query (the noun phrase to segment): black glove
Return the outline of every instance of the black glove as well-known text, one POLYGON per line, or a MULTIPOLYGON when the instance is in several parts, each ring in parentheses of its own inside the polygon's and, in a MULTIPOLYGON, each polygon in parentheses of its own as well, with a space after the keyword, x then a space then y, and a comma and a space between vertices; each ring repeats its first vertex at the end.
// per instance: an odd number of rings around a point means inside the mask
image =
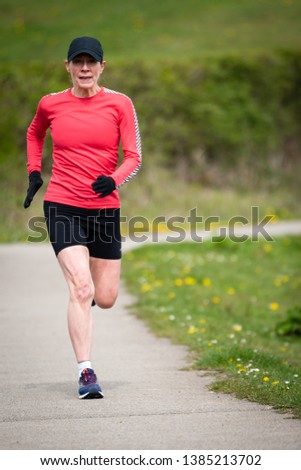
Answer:
POLYGON ((98 193, 100 198, 102 198, 109 195, 113 191, 117 188, 116 187, 114 179, 111 177, 103 175, 100 175, 97 179, 97 180, 92 183, 92 187, 95 192, 98 193))
POLYGON ((43 184, 43 181, 41 177, 41 173, 38 171, 34 171, 30 173, 29 178, 29 186, 27 191, 27 195, 24 202, 24 208, 28 208, 30 205, 32 201, 34 196, 43 184))

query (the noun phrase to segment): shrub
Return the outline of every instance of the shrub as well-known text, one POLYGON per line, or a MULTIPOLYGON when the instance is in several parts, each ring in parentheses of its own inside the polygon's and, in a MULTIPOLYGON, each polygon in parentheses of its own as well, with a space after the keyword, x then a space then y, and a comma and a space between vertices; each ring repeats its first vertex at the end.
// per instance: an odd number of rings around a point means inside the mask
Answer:
POLYGON ((301 334, 301 308, 300 306, 296 306, 292 308, 290 308, 287 312, 287 316, 285 320, 280 322, 276 325, 276 331, 278 335, 283 336, 291 335, 296 336, 300 336, 301 334))

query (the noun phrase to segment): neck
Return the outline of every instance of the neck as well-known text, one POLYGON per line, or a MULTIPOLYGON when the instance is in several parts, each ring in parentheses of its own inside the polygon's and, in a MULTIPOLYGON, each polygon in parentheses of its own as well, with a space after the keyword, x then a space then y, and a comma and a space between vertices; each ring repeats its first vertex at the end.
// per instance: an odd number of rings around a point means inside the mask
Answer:
POLYGON ((91 97, 95 95, 100 91, 100 87, 98 86, 94 87, 96 88, 91 88, 85 89, 78 87, 74 87, 71 89, 71 93, 75 96, 81 98, 86 98, 91 97))

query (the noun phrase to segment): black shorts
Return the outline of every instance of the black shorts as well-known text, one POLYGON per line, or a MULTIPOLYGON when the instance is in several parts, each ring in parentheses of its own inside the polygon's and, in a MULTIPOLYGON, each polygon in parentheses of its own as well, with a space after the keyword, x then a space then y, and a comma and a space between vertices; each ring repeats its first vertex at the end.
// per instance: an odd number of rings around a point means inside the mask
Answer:
POLYGON ((49 237, 56 255, 63 249, 70 246, 83 245, 87 247, 91 257, 107 259, 121 259, 121 253, 120 214, 120 208, 106 209, 85 209, 59 203, 44 201, 44 211, 49 237))

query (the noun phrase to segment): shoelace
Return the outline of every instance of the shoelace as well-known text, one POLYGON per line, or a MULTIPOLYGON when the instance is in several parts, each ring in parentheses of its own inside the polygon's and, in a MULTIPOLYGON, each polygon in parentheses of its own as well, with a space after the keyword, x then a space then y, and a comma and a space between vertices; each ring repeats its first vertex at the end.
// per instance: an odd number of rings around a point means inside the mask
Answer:
POLYGON ((92 369, 84 369, 82 372, 81 377, 81 381, 82 381, 86 384, 96 383, 97 380, 96 375, 93 371, 92 369))

